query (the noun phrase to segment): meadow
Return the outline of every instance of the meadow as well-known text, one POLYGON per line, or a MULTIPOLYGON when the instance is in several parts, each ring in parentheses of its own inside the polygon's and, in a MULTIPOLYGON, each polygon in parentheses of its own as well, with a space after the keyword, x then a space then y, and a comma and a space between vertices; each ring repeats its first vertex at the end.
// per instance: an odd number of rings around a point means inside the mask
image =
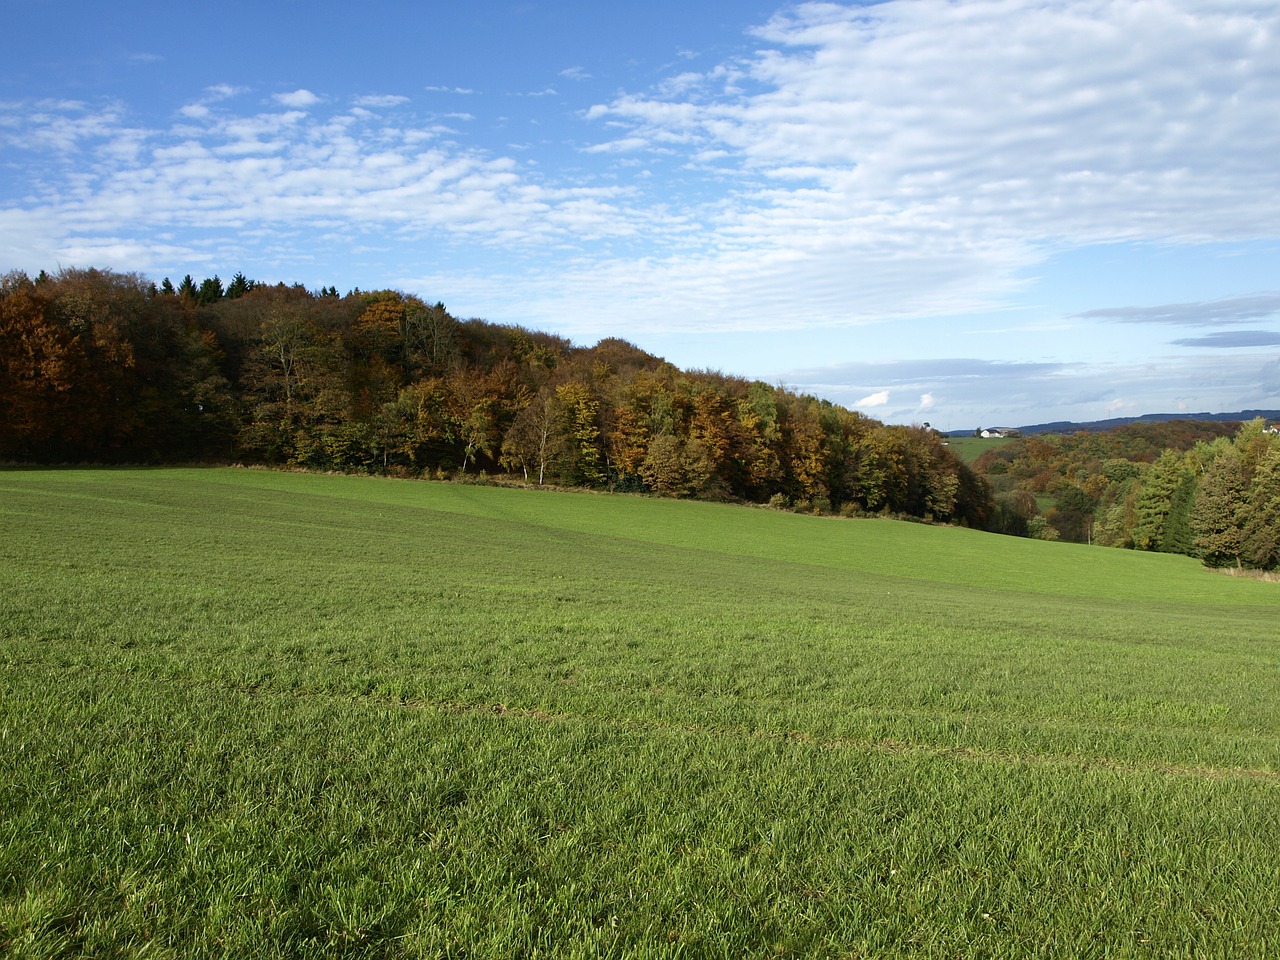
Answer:
POLYGON ((962 437, 948 437, 946 443, 952 453, 963 462, 971 465, 986 450, 1013 442, 1011 438, 984 438, 977 436, 964 436, 962 437))
POLYGON ((1035 541, 880 519, 831 519, 743 507, 637 497, 230 469, 0 471, 0 954, 15 957, 1264 957, 1280 953, 1280 585, 1216 575, 1189 558, 1035 541))

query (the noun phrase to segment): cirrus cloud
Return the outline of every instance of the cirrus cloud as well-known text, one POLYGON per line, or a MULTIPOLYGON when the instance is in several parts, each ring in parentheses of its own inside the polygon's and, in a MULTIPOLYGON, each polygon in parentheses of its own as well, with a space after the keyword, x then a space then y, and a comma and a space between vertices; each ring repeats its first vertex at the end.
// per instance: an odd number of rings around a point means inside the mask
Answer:
POLYGON ((1186 347, 1206 347, 1218 349, 1228 348, 1249 348, 1275 346, 1280 346, 1280 333, 1272 331, 1251 330, 1249 331, 1222 331, 1195 338, 1184 338, 1173 341, 1175 345, 1186 347))
POLYGON ((1198 242, 1275 237, 1280 215, 1280 126, 1274 122, 1274 103, 1280 100, 1280 12, 1272 5, 1240 0, 1209 4, 1164 0, 1127 4, 1062 0, 947 1, 861 5, 808 3, 786 10, 756 32, 764 47, 747 57, 645 93, 629 93, 590 108, 587 119, 609 124, 610 137, 598 151, 683 150, 691 167, 734 178, 738 189, 705 213, 704 277, 715 277, 744 248, 768 264, 770 252, 787 255, 771 275, 833 322, 960 311, 998 302, 1018 287, 1019 276, 1054 250, 1113 241, 1198 242), (837 278, 811 286, 814 276, 837 278))
POLYGON ((1127 323, 1142 323, 1207 326, 1240 324, 1280 315, 1280 293, 1260 293, 1251 295, 1200 302, 1191 302, 1140 307, 1098 308, 1078 314, 1080 318, 1127 323))

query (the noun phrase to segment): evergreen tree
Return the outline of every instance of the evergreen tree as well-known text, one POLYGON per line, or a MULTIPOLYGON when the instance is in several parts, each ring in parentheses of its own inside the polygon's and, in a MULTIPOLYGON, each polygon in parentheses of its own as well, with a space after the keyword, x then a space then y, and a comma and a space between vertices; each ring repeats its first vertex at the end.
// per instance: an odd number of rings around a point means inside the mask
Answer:
POLYGON ((1135 503, 1136 521, 1133 537, 1135 549, 1184 553, 1191 547, 1189 522, 1192 497, 1194 493, 1194 476, 1185 463, 1185 458, 1174 450, 1165 450, 1145 475, 1135 503))
POLYGON ((1275 447, 1262 458, 1255 471, 1248 500, 1247 516, 1244 523, 1242 549, 1245 560, 1252 566, 1262 569, 1271 570, 1280 566, 1280 447, 1275 447))
POLYGON ((1234 444, 1228 442, 1221 445, 1216 454, 1208 464, 1197 495, 1192 520, 1196 546, 1209 566, 1241 565, 1243 541, 1242 523, 1247 507, 1246 499, 1247 487, 1243 473, 1243 461, 1234 444))
POLYGON ((201 283, 197 296, 197 302, 207 305, 215 303, 222 299, 224 294, 223 287, 219 277, 215 274, 213 277, 207 278, 201 283))
POLYGON ((225 294, 226 299, 237 299, 243 296, 251 290, 255 285, 252 281, 248 281, 242 272, 237 272, 227 287, 225 294))
POLYGON ((1174 493, 1166 520, 1164 536, 1159 549, 1164 552, 1191 555, 1195 555, 1195 538, 1191 519, 1196 493, 1198 489, 1194 474, 1184 466, 1181 479, 1174 493))

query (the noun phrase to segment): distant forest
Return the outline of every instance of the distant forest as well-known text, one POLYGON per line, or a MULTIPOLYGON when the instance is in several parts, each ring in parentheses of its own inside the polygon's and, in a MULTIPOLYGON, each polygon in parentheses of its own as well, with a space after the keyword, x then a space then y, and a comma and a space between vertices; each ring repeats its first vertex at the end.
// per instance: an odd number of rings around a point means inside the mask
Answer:
POLYGON ((1064 539, 1132 549, 1185 554, 1203 558, 1207 564, 1273 570, 1280 566, 1280 435, 1259 418, 1245 423, 1175 420, 1156 423, 1134 423, 1107 431, 1023 437, 995 443, 973 462, 995 499, 997 521, 1007 533, 1064 539))
POLYGON ((15 272, 0 279, 0 460, 24 463, 241 463, 322 470, 478 480, 503 476, 523 482, 755 503, 819 514, 885 514, 961 524, 1001 532, 1190 553, 1210 563, 1275 568, 1280 515, 1280 441, 1260 424, 1161 426, 1157 440, 1129 432, 1009 441, 968 467, 929 426, 891 426, 813 396, 713 371, 684 371, 616 337, 585 348, 549 333, 452 316, 444 306, 393 290, 350 291, 255 283, 239 273, 226 285, 217 277, 157 285, 140 275, 76 268, 34 278, 15 272))

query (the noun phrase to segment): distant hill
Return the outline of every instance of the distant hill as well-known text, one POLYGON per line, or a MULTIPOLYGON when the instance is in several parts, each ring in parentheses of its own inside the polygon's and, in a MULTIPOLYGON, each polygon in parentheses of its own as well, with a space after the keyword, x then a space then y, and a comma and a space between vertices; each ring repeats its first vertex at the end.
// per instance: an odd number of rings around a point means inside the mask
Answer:
MULTIPOLYGON (((1134 423, 1163 422, 1178 420, 1223 422, 1248 421, 1261 417, 1269 422, 1280 420, 1280 410, 1248 410, 1232 413, 1160 413, 1087 422, 1060 421, 1020 426, 1016 428, 1021 434, 1068 433, 1083 431, 1101 432, 1134 423)), ((973 435, 973 430, 953 430, 947 436, 960 437, 973 435)))

